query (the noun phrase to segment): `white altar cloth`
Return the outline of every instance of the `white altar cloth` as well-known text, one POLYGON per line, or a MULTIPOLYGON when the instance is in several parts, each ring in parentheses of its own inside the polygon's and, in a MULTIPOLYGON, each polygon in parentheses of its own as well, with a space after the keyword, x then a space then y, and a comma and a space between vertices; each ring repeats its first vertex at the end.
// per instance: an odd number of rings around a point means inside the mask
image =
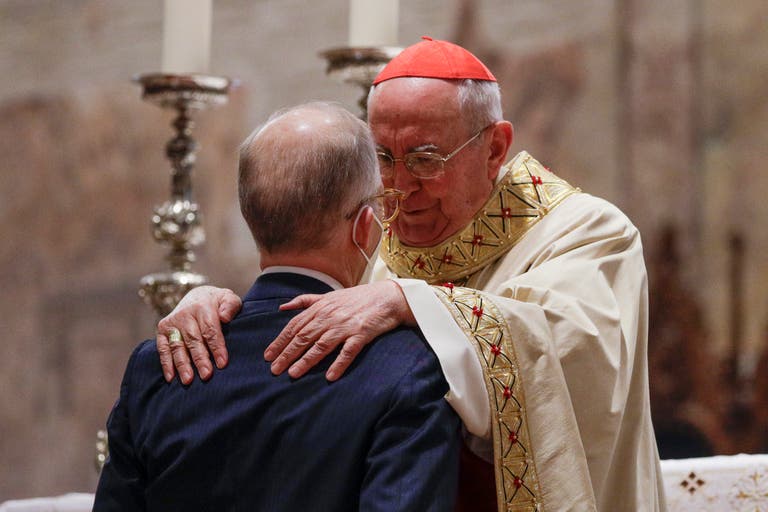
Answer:
POLYGON ((670 460, 662 460, 661 465, 668 508, 668 512, 768 512, 768 454, 753 455, 739 454, 739 455, 670 460))
POLYGON ((90 512, 93 506, 94 499, 94 495, 90 493, 70 493, 60 496, 6 501, 0 505, 0 512, 90 512))

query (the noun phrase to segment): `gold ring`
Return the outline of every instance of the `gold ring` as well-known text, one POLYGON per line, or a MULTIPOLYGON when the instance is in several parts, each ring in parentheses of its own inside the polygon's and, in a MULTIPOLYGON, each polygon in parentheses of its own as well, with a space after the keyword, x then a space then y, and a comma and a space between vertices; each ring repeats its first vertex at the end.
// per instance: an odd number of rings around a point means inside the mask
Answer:
POLYGON ((169 344, 171 348, 183 346, 183 339, 180 331, 176 328, 171 328, 168 334, 168 338, 169 344))

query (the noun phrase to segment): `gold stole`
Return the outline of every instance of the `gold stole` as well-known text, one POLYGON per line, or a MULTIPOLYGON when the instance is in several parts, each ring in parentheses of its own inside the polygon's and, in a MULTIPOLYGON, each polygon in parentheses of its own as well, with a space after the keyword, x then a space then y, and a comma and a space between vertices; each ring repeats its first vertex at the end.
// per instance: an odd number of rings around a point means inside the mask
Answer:
POLYGON ((492 263, 509 250, 544 216, 567 197, 580 191, 550 172, 526 152, 522 152, 506 165, 507 172, 494 188, 487 202, 466 227, 438 245, 430 247, 411 247, 404 244, 389 230, 384 238, 381 254, 389 269, 399 276, 420 279, 430 284, 457 283, 492 263))
POLYGON ((432 284, 436 294, 446 306, 475 349, 483 369, 492 416, 492 437, 498 510, 506 512, 542 510, 541 494, 529 436, 524 393, 520 378, 514 345, 502 313, 489 298, 477 290, 459 287, 474 273, 492 263, 508 251, 542 218, 565 198, 580 191, 551 173, 526 152, 521 152, 507 166, 507 172, 495 187, 488 201, 468 226, 437 246, 422 248, 404 246, 391 232, 385 237, 381 255, 391 270, 401 277, 417 278, 432 284))

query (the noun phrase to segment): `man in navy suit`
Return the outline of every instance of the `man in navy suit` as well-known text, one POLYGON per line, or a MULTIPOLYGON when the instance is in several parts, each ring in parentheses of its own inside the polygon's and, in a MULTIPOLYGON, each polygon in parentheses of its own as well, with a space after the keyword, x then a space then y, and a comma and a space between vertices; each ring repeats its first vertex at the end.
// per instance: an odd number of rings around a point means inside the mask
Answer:
MULTIPOLYGON (((108 421, 110 456, 102 470, 93 510, 114 510, 399 511, 451 511, 455 505, 460 438, 458 418, 444 399, 448 387, 437 360, 418 331, 406 327, 392 330, 365 348, 367 356, 356 359, 346 378, 330 384, 324 375, 333 358, 328 358, 300 380, 273 375, 262 353, 296 312, 279 310, 281 305, 302 294, 320 294, 359 283, 371 267, 387 218, 397 214, 397 191, 382 192, 373 142, 366 125, 342 108, 327 103, 310 103, 274 115, 241 146, 239 187, 241 210, 259 247, 262 274, 243 299, 243 308, 225 329, 232 361, 215 379, 184 384, 164 380, 153 339, 140 345, 130 358, 116 404, 108 421)), ((402 322, 382 310, 380 323, 394 326, 402 322)), ((397 287, 391 281, 379 285, 397 287)))

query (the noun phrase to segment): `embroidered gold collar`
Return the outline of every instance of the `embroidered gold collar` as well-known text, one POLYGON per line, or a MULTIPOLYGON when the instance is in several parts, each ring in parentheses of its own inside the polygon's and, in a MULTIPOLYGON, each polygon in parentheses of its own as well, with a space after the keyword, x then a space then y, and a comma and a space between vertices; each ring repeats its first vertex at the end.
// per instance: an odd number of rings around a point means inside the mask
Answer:
POLYGON ((579 190, 553 174, 524 151, 503 167, 506 173, 496 185, 487 202, 470 223, 463 229, 439 244, 431 247, 414 247, 403 245, 390 229, 384 240, 380 255, 397 276, 421 279, 431 284, 454 282, 471 275, 495 260, 508 251, 526 234, 528 230, 564 199, 579 190))

